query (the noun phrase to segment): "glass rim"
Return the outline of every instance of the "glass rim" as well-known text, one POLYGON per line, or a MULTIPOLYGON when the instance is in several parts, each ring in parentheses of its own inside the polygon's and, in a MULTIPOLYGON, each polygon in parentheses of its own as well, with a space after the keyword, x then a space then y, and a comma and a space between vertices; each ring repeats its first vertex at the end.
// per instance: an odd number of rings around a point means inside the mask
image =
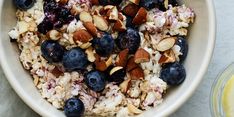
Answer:
POLYGON ((224 76, 234 75, 234 62, 233 62, 226 67, 219 73, 212 84, 210 94, 209 101, 210 105, 209 103, 211 115, 213 117, 218 117, 224 115, 225 115, 225 114, 222 107, 222 96, 221 94, 221 98, 219 97, 214 97, 214 94, 219 91, 222 93, 223 91, 222 85, 223 87, 231 77, 226 77, 224 76), (217 104, 218 110, 215 109, 216 104, 217 104), (220 98, 220 99, 216 99, 214 98, 220 98), (219 88, 217 91, 216 88, 219 88))

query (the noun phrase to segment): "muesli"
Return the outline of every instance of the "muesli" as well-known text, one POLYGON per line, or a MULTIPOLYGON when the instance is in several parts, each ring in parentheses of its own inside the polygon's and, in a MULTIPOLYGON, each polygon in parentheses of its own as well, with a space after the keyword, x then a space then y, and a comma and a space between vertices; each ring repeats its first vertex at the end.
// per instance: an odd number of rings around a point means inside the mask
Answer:
POLYGON ((33 82, 43 97, 55 107, 64 111, 66 116, 70 117, 89 116, 115 116, 120 117, 133 116, 141 113, 148 109, 156 107, 163 102, 163 97, 167 90, 168 86, 176 86, 182 83, 186 77, 185 69, 182 64, 186 57, 188 50, 188 46, 186 37, 188 33, 187 29, 194 20, 195 15, 192 9, 180 4, 175 0, 13 0, 18 9, 16 13, 17 20, 17 24, 9 33, 12 42, 16 41, 20 50, 20 54, 19 58, 24 68, 29 71, 33 78, 33 82))

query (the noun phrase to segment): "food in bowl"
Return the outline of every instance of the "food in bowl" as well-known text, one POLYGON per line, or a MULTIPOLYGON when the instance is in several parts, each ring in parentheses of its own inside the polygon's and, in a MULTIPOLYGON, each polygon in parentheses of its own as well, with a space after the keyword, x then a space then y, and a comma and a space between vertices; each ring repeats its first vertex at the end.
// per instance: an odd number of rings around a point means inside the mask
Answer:
POLYGON ((33 82, 43 97, 55 107, 64 110, 66 116, 121 116, 130 116, 139 114, 162 103, 164 95, 169 86, 175 86, 179 85, 185 80, 186 76, 185 69, 182 64, 186 57, 188 50, 188 46, 186 37, 188 33, 187 29, 194 20, 194 13, 192 9, 180 4, 175 0, 149 0, 145 1, 131 0, 43 0, 14 0, 18 9, 16 15, 18 20, 16 25, 9 33, 12 42, 16 41, 20 50, 20 60, 24 68, 29 71, 33 78, 33 82))

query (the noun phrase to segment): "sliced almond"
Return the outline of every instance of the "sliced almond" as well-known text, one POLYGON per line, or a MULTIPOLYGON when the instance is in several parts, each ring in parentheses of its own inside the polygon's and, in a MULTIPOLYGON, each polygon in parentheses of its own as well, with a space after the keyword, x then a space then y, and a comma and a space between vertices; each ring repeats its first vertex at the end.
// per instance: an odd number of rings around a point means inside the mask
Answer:
POLYGON ((52 30, 47 33, 47 34, 49 38, 53 40, 57 40, 61 38, 62 36, 62 35, 59 31, 55 30, 52 30))
POLYGON ((173 50, 170 49, 170 50, 165 51, 159 60, 158 63, 163 64, 168 63, 172 63, 176 61, 176 58, 174 53, 173 50))
POLYGON ((111 75, 117 71, 123 69, 123 67, 119 66, 112 68, 110 72, 110 76, 111 75))
POLYGON ((164 6, 167 10, 168 9, 169 1, 168 0, 164 0, 164 6))
POLYGON ((95 58, 94 54, 93 49, 94 48, 90 47, 89 48, 85 50, 85 52, 87 55, 87 57, 90 62, 94 62, 96 58, 95 58))
POLYGON ((73 38, 74 42, 81 41, 79 42, 85 43, 89 42, 92 38, 92 36, 84 29, 79 29, 73 33, 73 38))
POLYGON ((98 32, 97 28, 95 26, 92 22, 84 22, 83 24, 85 28, 86 28, 88 32, 94 36, 97 36, 98 32))
POLYGON ((131 79, 134 80, 144 79, 144 72, 142 68, 138 66, 138 67, 130 71, 129 72, 131 79))
POLYGON ((112 57, 109 57, 107 61, 105 62, 107 67, 110 67, 108 66, 112 65, 112 57))
POLYGON ((110 14, 107 16, 109 16, 108 19, 114 21, 118 20, 118 10, 116 6, 115 6, 111 9, 110 10, 110 14))
POLYGON ((130 3, 124 7, 122 11, 123 13, 129 16, 134 17, 137 13, 139 9, 139 7, 135 4, 130 3))
POLYGON ((147 51, 142 48, 139 48, 136 52, 134 56, 134 59, 135 63, 139 63, 148 62, 150 61, 150 55, 147 51))
POLYGON ((30 27, 28 23, 25 21, 20 21, 17 23, 19 30, 19 34, 21 34, 27 32, 29 27, 30 27))
POLYGON ((99 0, 90 0, 91 4, 94 5, 99 5, 99 0))
POLYGON ((113 8, 114 7, 116 6, 110 5, 106 5, 105 7, 104 5, 104 10, 109 10, 113 8))
POLYGON ((122 50, 119 54, 116 61, 116 65, 119 66, 125 67, 127 63, 128 59, 129 49, 124 49, 126 50, 122 50))
POLYGON ((162 52, 170 49, 173 47, 176 41, 176 37, 170 37, 166 38, 160 41, 156 47, 157 50, 162 52))
POLYGON ((131 79, 128 79, 124 81, 119 85, 121 92, 126 93, 127 93, 127 92, 130 87, 131 81, 130 83, 131 79))
POLYGON ((127 63, 126 69, 128 72, 138 67, 138 65, 139 64, 135 63, 134 57, 130 57, 127 63))
POLYGON ((137 5, 139 5, 140 0, 128 0, 131 2, 137 5))
POLYGON ((140 25, 146 22, 147 20, 147 10, 145 8, 141 7, 138 11, 132 22, 132 23, 136 25, 140 25))
POLYGON ((80 9, 77 8, 76 5, 73 5, 70 11, 73 16, 74 14, 74 16, 79 14, 80 13, 80 9))
POLYGON ((119 19, 114 23, 113 30, 115 31, 122 32, 126 30, 126 27, 123 22, 119 19))
POLYGON ((131 104, 127 104, 127 107, 130 113, 139 114, 143 112, 143 111, 139 109, 133 105, 131 104))
POLYGON ((85 49, 89 48, 92 44, 93 43, 88 42, 87 43, 83 43, 79 46, 81 49, 85 49))
POLYGON ((90 13, 85 11, 82 11, 79 16, 80 20, 84 22, 92 22, 93 21, 92 17, 90 13))
POLYGON ((102 17, 103 16, 94 15, 93 18, 94 22, 94 26, 95 24, 97 28, 102 31, 107 31, 108 29, 108 24, 107 20, 102 17))

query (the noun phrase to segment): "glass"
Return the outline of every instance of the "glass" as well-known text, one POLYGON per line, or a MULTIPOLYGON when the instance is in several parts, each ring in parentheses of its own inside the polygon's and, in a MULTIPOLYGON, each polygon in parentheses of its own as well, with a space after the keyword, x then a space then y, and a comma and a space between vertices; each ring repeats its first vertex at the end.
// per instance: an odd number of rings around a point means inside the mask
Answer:
POLYGON ((225 86, 229 79, 231 79, 234 74, 234 63, 233 63, 227 67, 222 73, 220 73, 214 82, 212 86, 210 97, 210 107, 212 115, 212 117, 225 117, 225 111, 223 109, 222 101, 222 97, 224 89, 225 86))

